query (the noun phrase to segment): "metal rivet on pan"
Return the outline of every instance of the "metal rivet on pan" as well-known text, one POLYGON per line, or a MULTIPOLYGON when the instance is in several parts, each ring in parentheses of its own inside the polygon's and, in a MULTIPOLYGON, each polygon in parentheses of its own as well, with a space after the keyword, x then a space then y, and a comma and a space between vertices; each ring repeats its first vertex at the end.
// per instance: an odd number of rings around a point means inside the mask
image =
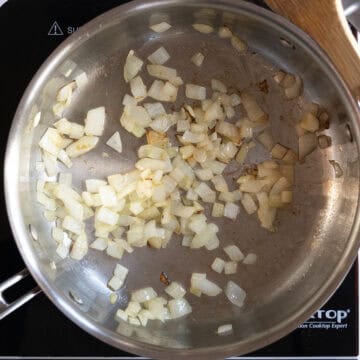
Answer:
POLYGON ((296 47, 288 40, 282 37, 280 37, 280 41, 283 46, 286 47, 293 49, 296 49, 296 47))
POLYGON ((69 296, 71 299, 72 300, 76 303, 80 305, 83 305, 83 301, 74 293, 70 290, 68 294, 69 294, 69 296))
POLYGON ((350 142, 353 142, 353 137, 351 129, 348 123, 347 125, 346 123, 345 128, 345 133, 348 138, 350 142))
POLYGON ((29 232, 33 240, 36 241, 38 240, 38 235, 37 231, 33 225, 31 224, 29 224, 29 232))

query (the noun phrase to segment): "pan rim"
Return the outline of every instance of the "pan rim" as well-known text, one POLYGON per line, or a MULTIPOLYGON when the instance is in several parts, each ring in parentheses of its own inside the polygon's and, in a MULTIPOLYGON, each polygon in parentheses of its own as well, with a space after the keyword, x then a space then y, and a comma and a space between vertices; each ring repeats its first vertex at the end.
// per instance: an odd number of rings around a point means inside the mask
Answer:
POLYGON ((45 78, 70 52, 83 44, 87 39, 103 29, 103 23, 109 26, 118 19, 143 10, 148 7, 181 6, 206 6, 224 11, 230 11, 246 15, 276 27, 289 35, 289 40, 296 39, 305 48, 319 58, 326 71, 338 88, 341 99, 351 117, 353 125, 353 134, 359 150, 360 138, 359 122, 360 118, 359 110, 351 94, 335 68, 326 55, 309 36, 285 19, 269 11, 252 4, 237 0, 187 0, 180 2, 176 0, 136 0, 115 8, 99 16, 92 20, 67 39, 51 54, 38 71, 24 93, 13 120, 5 155, 4 175, 5 197, 8 216, 15 240, 26 265, 34 278, 47 296, 67 317, 93 336, 115 347, 134 353, 157 358, 168 356, 172 358, 189 356, 193 359, 208 358, 211 350, 211 357, 223 357, 239 353, 243 354, 253 351, 269 344, 279 339, 294 329, 302 322, 307 320, 334 292, 348 272, 357 254, 359 242, 358 235, 360 225, 359 202, 357 206, 355 218, 351 231, 348 244, 342 255, 342 259, 334 269, 332 274, 319 290, 316 296, 302 309, 293 314, 290 318, 274 327, 268 332, 262 332, 251 338, 228 345, 204 348, 174 349, 157 346, 130 339, 122 335, 114 333, 82 315, 64 295, 60 296, 42 272, 37 263, 36 255, 27 239, 28 235, 21 216, 20 207, 20 200, 17 188, 14 184, 14 177, 18 178, 17 174, 19 161, 16 149, 17 143, 13 142, 21 127, 21 118, 24 122, 25 116, 35 94, 42 85, 45 78))

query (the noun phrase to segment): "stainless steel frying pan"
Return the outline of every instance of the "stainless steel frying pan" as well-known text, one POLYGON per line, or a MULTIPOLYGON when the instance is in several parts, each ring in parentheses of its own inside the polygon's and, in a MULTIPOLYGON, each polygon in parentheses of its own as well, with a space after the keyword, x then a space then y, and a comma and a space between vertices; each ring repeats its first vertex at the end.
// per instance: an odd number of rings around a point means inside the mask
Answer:
MULTIPOLYGON (((87 24, 63 43, 47 60, 31 82, 18 108, 9 137, 5 167, 5 185, 8 213, 16 242, 30 272, 51 301, 67 316, 86 331, 107 343, 130 352, 157 358, 218 358, 246 353, 266 345, 285 335, 312 315, 336 289, 354 260, 359 245, 359 127, 360 115, 352 94, 326 55, 312 39, 280 16, 239 0, 164 0, 160 1, 135 1, 108 12, 87 24), (233 278, 245 288, 248 294, 246 305, 240 309, 230 305, 224 295, 213 298, 188 297, 194 309, 190 317, 163 324, 153 320, 145 329, 123 323, 118 327, 113 319, 116 309, 125 305, 132 289, 151 285, 162 294, 164 285, 158 279, 163 270, 172 279, 188 285, 191 272, 208 272, 212 259, 223 250, 210 253, 205 250, 189 251, 180 246, 178 238, 173 238, 168 248, 158 251, 141 247, 131 256, 126 256, 120 261, 131 270, 115 307, 109 304, 110 291, 106 285, 115 264, 114 260, 101 253, 92 251, 80 262, 60 260, 55 253, 55 245, 51 237, 51 225, 44 219, 41 208, 36 201, 36 181, 39 176, 35 169, 35 163, 40 157, 38 142, 45 129, 55 121, 51 109, 57 90, 70 80, 63 75, 70 66, 74 68, 73 75, 85 70, 90 80, 86 88, 75 96, 66 116, 73 121, 82 122, 88 109, 97 106, 106 106, 108 118, 105 134, 96 150, 77 160, 73 168, 74 184, 80 190, 84 179, 91 177, 103 178, 109 174, 128 171, 133 168, 137 149, 144 139, 136 139, 120 128, 121 100, 126 90, 122 75, 123 63, 129 50, 135 48, 140 57, 144 58, 160 45, 164 45, 171 55, 170 66, 178 68, 185 82, 195 81, 207 85, 212 77, 219 78, 235 89, 255 88, 258 82, 267 79, 270 89, 268 96, 256 91, 257 98, 270 115, 276 140, 296 149, 297 140, 293 125, 298 121, 303 105, 315 100, 331 113, 331 127, 326 133, 332 137, 333 145, 326 150, 316 150, 296 171, 295 199, 292 211, 280 211, 277 233, 270 233, 259 227, 256 219, 242 212, 235 223, 225 219, 218 220, 222 245, 235 242, 246 252, 255 252, 260 256, 256 266, 241 268, 233 278), (240 55, 215 35, 194 34, 191 24, 195 22, 207 23, 216 27, 226 23, 252 47, 246 55, 240 55), (272 74, 279 68, 302 75, 305 90, 303 96, 295 101, 285 101, 272 80, 272 74), (103 144, 115 129, 121 132, 125 150, 121 155, 110 152, 103 144), (198 50, 205 54, 206 61, 200 71, 190 66, 189 58, 198 50), (172 29, 162 34, 156 34, 149 30, 149 25, 164 20, 172 24, 172 29), (216 333, 217 326, 224 323, 233 323, 234 334, 219 337, 216 333), (343 171, 343 177, 336 178, 329 160, 337 160, 343 171), (38 127, 32 128, 33 117, 38 111, 42 111, 42 120, 38 127), (57 269, 51 270, 50 261, 56 261, 57 269), (102 158, 103 151, 110 153, 110 158, 102 158)), ((35 290, 11 306, 3 305, 5 313, 34 295, 35 290)), ((251 157, 251 162, 264 160, 267 155, 259 150, 251 157)), ((210 278, 222 285, 227 281, 215 272, 210 278)), ((23 276, 22 272, 1 287, 0 291, 23 276)), ((237 169, 229 167, 229 173, 237 169)), ((178 106, 184 99, 180 96, 178 106)))

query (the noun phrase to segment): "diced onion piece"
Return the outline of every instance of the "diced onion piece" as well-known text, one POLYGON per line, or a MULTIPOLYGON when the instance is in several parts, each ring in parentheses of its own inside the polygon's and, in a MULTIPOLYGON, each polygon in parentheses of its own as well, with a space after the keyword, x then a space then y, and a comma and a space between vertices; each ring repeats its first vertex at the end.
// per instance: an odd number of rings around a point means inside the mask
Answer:
POLYGON ((149 115, 145 109, 141 106, 126 106, 120 119, 121 125, 129 132, 133 134, 138 137, 144 136, 145 132, 145 128, 151 123, 151 119, 149 115))
POLYGON ((62 225, 63 229, 67 230, 77 235, 79 235, 81 234, 83 230, 83 226, 81 222, 78 221, 72 217, 68 215, 66 215, 62 223, 62 225))
POLYGON ((190 124, 189 120, 178 120, 177 123, 177 132, 185 132, 185 131, 190 129, 190 124))
POLYGON ((226 181, 222 175, 217 175, 213 177, 212 181, 216 190, 220 192, 227 192, 229 191, 228 186, 226 181))
POLYGON ((203 181, 207 181, 211 180, 214 176, 211 170, 207 168, 208 169, 199 169, 195 170, 195 173, 198 178, 203 181))
POLYGON ((88 78, 86 73, 84 72, 82 72, 82 73, 75 77, 75 80, 77 88, 79 89, 85 86, 88 82, 88 78))
POLYGON ((180 299, 174 299, 169 301, 168 306, 170 313, 171 318, 174 319, 182 317, 191 313, 192 312, 192 308, 186 299, 182 298, 180 299))
POLYGON ((63 184, 69 187, 71 187, 72 183, 72 174, 70 173, 60 173, 58 182, 59 184, 63 184))
POLYGON ((146 98, 147 94, 147 88, 142 79, 140 76, 137 76, 130 80, 130 89, 132 94, 136 101, 141 101, 146 98))
POLYGON ((205 229, 207 225, 206 222, 206 216, 202 214, 198 214, 200 215, 194 215, 192 216, 188 225, 189 229, 195 233, 197 233, 205 229))
POLYGON ((119 132, 115 132, 108 140, 105 144, 112 148, 119 153, 122 153, 122 143, 119 132))
POLYGON ((219 247, 220 243, 220 242, 216 234, 213 234, 208 240, 206 244, 205 243, 205 248, 210 251, 214 250, 219 247))
POLYGON ((191 60, 196 66, 200 67, 202 64, 204 60, 204 55, 202 53, 198 52, 199 53, 194 54, 191 59, 191 60))
POLYGON ((64 244, 59 244, 56 249, 56 252, 59 257, 63 259, 64 259, 68 256, 69 252, 69 246, 65 246, 64 244))
POLYGON ((156 103, 148 103, 143 105, 146 110, 152 119, 155 119, 157 116, 166 114, 166 112, 162 103, 158 102, 156 103))
POLYGON ((169 129, 170 127, 174 125, 174 118, 172 115, 164 114, 162 115, 158 115, 150 124, 150 128, 159 133, 166 133, 169 129))
POLYGON ((298 154, 296 154, 293 150, 289 149, 288 150, 282 160, 283 160, 284 163, 291 164, 295 164, 297 162, 298 158, 298 154))
POLYGON ((275 145, 275 141, 274 140, 271 131, 268 129, 266 129, 258 135, 256 139, 269 151, 271 151, 275 145))
POLYGON ((190 247, 190 248, 194 249, 198 249, 206 245, 207 243, 215 234, 209 225, 208 224, 205 228, 200 231, 196 233, 192 240, 190 247))
POLYGON ((332 142, 332 141, 331 137, 325 135, 322 135, 318 136, 317 140, 319 148, 324 149, 331 146, 332 142))
POLYGON ((98 192, 100 187, 103 186, 105 186, 107 184, 106 181, 102 180, 94 179, 87 179, 85 183, 86 183, 86 188, 88 192, 92 193, 96 193, 98 192))
POLYGON ((289 87, 285 88, 284 93, 285 91, 285 97, 290 100, 293 99, 298 98, 296 97, 300 96, 302 89, 302 82, 301 78, 297 75, 295 75, 295 82, 289 87))
POLYGON ((137 104, 137 100, 133 97, 131 95, 125 94, 122 102, 122 105, 127 106, 136 106, 137 104))
POLYGON ((55 200, 50 198, 40 191, 37 191, 37 201, 44 206, 46 210, 55 211, 57 206, 55 200))
POLYGON ((141 305, 138 303, 134 301, 130 301, 128 304, 126 310, 125 308, 125 313, 130 317, 135 317, 139 313, 141 309, 141 305))
POLYGON ((124 281, 119 278, 116 276, 112 276, 109 281, 108 284, 108 286, 111 290, 116 291, 120 289, 123 285, 124 281))
POLYGON ((116 293, 112 293, 111 295, 110 293, 110 302, 112 305, 115 304, 118 298, 118 295, 116 293))
POLYGON ((133 50, 130 50, 125 62, 124 69, 124 78, 126 82, 128 82, 136 76, 141 69, 143 65, 143 61, 137 57, 135 55, 133 50))
POLYGON ((257 260, 257 255, 253 253, 249 253, 249 255, 248 253, 243 261, 244 264, 251 265, 255 264, 257 260))
POLYGON ((108 244, 108 240, 103 238, 98 238, 90 244, 90 248, 95 249, 93 250, 103 251, 107 248, 108 244))
POLYGON ((237 155, 236 156, 236 161, 240 164, 242 165, 244 162, 246 158, 249 151, 250 150, 256 146, 256 144, 252 141, 248 143, 245 143, 241 146, 239 151, 237 155))
POLYGON ((128 317, 127 313, 123 310, 122 309, 118 309, 115 315, 115 320, 119 322, 122 321, 123 321, 127 322, 128 318, 128 317))
POLYGON ((285 75, 282 80, 280 85, 285 89, 288 88, 292 87, 295 83, 295 77, 294 75, 289 73, 285 73, 285 75))
POLYGON ((274 222, 276 215, 276 209, 269 206, 269 198, 266 192, 261 192, 256 194, 259 204, 259 208, 257 213, 262 227, 263 227, 273 232, 274 230, 273 222, 274 222))
POLYGON ((102 205, 108 207, 115 207, 117 204, 117 196, 115 191, 112 186, 108 185, 104 185, 106 186, 101 186, 99 189, 99 193, 102 205))
POLYGON ((190 247, 190 245, 192 241, 192 236, 188 235, 185 235, 182 240, 182 246, 189 247, 190 247))
POLYGON ((288 149, 280 144, 277 143, 271 150, 271 154, 273 158, 278 159, 283 159, 288 150, 288 149))
POLYGON ((222 289, 217 285, 209 280, 205 278, 195 277, 192 276, 191 283, 192 287, 199 290, 202 293, 208 296, 215 296, 219 295, 222 291, 222 289))
POLYGON ((211 105, 210 104, 205 112, 204 119, 206 123, 211 124, 215 121, 218 120, 224 120, 225 116, 220 102, 218 101, 214 101, 211 105))
POLYGON ((229 257, 232 261, 236 261, 236 262, 240 261, 244 259, 244 255, 239 248, 235 245, 231 245, 224 247, 224 251, 229 257))
POLYGON ((156 298, 151 300, 146 303, 146 306, 150 312, 151 312, 155 319, 157 319, 161 321, 164 321, 170 318, 170 314, 168 308, 164 306, 168 303, 167 302, 164 298, 158 297, 156 298))
POLYGON ((220 326, 219 326, 217 330, 218 335, 224 335, 229 334, 233 332, 233 328, 232 324, 225 324, 220 326))
POLYGON ((101 136, 103 132, 104 128, 105 120, 105 108, 103 107, 99 107, 88 111, 87 116, 85 120, 85 131, 86 135, 101 136))
POLYGON ((61 103, 66 103, 66 105, 70 105, 68 104, 70 103, 73 90, 76 88, 76 83, 77 82, 73 81, 72 82, 64 86, 59 90, 57 95, 56 100, 61 103))
POLYGON ((231 43, 234 48, 235 49, 240 52, 244 52, 247 48, 247 47, 246 43, 237 36, 233 35, 231 38, 231 43))
POLYGON ((149 96, 156 100, 163 101, 172 102, 176 101, 177 95, 177 87, 168 82, 165 85, 163 81, 158 80, 155 80, 151 86, 148 92, 148 96, 149 96))
POLYGON ((159 48, 149 56, 148 55, 148 59, 151 63, 156 64, 162 65, 170 59, 170 55, 169 54, 163 46, 159 48))
POLYGON ((211 26, 206 24, 200 24, 196 23, 198 24, 193 24, 192 27, 197 31, 201 33, 208 34, 213 32, 214 30, 215 29, 211 26))
POLYGON ((170 296, 174 298, 174 299, 178 299, 183 298, 186 293, 186 290, 177 282, 172 282, 171 284, 166 287, 164 291, 170 296))
POLYGON ((230 29, 226 26, 223 26, 219 27, 219 29, 218 34, 220 38, 230 38, 232 37, 232 33, 230 29))
POLYGON ((66 151, 69 157, 73 158, 78 157, 92 150, 97 144, 99 140, 99 138, 95 136, 85 136, 73 143, 68 147, 67 147, 66 151))
POLYGON ((225 261, 223 259, 216 257, 211 266, 212 270, 220 274, 223 272, 225 264, 225 261))
POLYGON ((318 130, 319 130, 319 121, 312 113, 308 112, 304 114, 299 124, 305 130, 313 133, 318 130))
POLYGON ((280 85, 284 78, 286 74, 284 71, 280 70, 274 74, 273 77, 274 81, 278 84, 280 85))
POLYGON ((226 217, 232 220, 234 220, 236 219, 239 212, 239 206, 233 203, 229 202, 228 201, 225 205, 224 212, 224 217, 226 217))
POLYGON ((315 150, 317 145, 316 136, 314 133, 307 133, 299 137, 299 159, 300 161, 304 159, 304 158, 315 150))
POLYGON ((155 159, 147 158, 142 158, 144 159, 140 159, 135 165, 136 168, 142 171, 148 169, 153 171, 160 170, 166 170, 167 168, 167 163, 164 161, 155 159))
POLYGON ((153 288, 149 287, 141 289, 133 292, 131 297, 131 301, 134 301, 139 303, 143 303, 147 301, 151 300, 157 297, 157 293, 156 292, 153 288))
POLYGON ((204 100, 206 97, 206 88, 204 87, 192 84, 186 84, 186 88, 185 93, 188 98, 196 100, 204 100))
MULTIPOLYGON (((117 243, 113 241, 109 241, 108 244, 106 251, 107 255, 108 255, 117 259, 121 259, 124 253, 124 250, 122 246, 117 243)), ((105 235, 104 233, 103 237, 105 235)))
POLYGON ((203 141, 205 137, 206 136, 202 133, 196 133, 186 130, 188 131, 185 131, 181 138, 185 143, 199 143, 203 141))
POLYGON ((147 69, 150 76, 156 77, 162 80, 169 80, 176 77, 177 73, 176 69, 171 68, 163 65, 153 64, 149 65, 147 65, 147 69))
POLYGON ((226 93, 227 92, 227 88, 225 84, 219 80, 215 79, 211 79, 211 87, 213 91, 218 91, 222 93, 226 93))
POLYGON ((240 144, 241 140, 239 129, 233 124, 225 121, 221 121, 217 123, 215 130, 217 133, 229 139, 236 144, 240 144))
POLYGON ((66 106, 65 103, 59 102, 54 105, 52 109, 54 114, 55 115, 59 117, 62 117, 66 106))
POLYGON ((241 92, 241 97, 242 103, 244 107, 248 117, 252 122, 260 124, 264 124, 268 122, 268 116, 261 108, 254 97, 249 93, 245 91, 241 92))
POLYGON ((162 23, 155 24, 151 26, 150 25, 150 29, 154 31, 154 32, 161 33, 166 31, 170 29, 171 27, 171 25, 166 22, 160 22, 162 23))
POLYGON ((150 311, 146 309, 141 309, 143 310, 140 310, 137 316, 140 322, 143 327, 146 327, 148 320, 153 320, 154 318, 154 317, 150 311))
POLYGON ((311 103, 306 107, 306 111, 310 112, 311 113, 316 117, 318 116, 319 111, 320 107, 319 104, 313 102, 311 103))
POLYGON ((228 261, 230 262, 226 262, 224 266, 224 272, 226 275, 235 274, 237 271, 237 262, 233 261, 228 261))
POLYGON ((111 210, 104 207, 101 207, 97 212, 95 216, 97 220, 101 222, 109 225, 113 225, 117 224, 118 218, 119 220, 119 215, 111 210))
POLYGON ((177 77, 174 77, 170 79, 169 80, 169 84, 170 82, 173 86, 178 87, 184 84, 184 83, 181 77, 179 76, 175 76, 177 77))
POLYGON ((216 194, 207 184, 202 182, 194 189, 195 191, 200 197, 204 202, 214 203, 216 199, 216 194))
POLYGON ((242 288, 232 281, 229 281, 226 286, 225 291, 225 293, 230 302, 235 305, 239 307, 242 307, 244 303, 246 297, 246 293, 242 288))
POLYGON ((281 192, 288 189, 291 185, 288 180, 284 177, 280 177, 275 183, 271 189, 270 194, 271 195, 276 195, 281 194, 281 192))
POLYGON ((213 206, 211 216, 216 217, 223 217, 224 215, 224 205, 220 203, 214 203, 213 206))
POLYGON ((209 168, 213 173, 218 175, 222 174, 226 166, 227 165, 223 163, 215 160, 211 161, 208 161, 203 164, 202 165, 203 168, 209 168))
POLYGON ((88 244, 86 235, 82 232, 75 240, 71 248, 70 255, 71 258, 75 260, 80 260, 87 254, 88 250, 88 244))
POLYGON ((62 137, 57 130, 52 128, 48 128, 47 130, 40 140, 39 145, 39 147, 46 151, 47 152, 52 155, 57 156, 61 148, 63 139, 62 137))
POLYGON ((219 199, 220 201, 229 202, 229 203, 238 201, 241 199, 242 195, 240 191, 236 191, 236 190, 232 192, 223 192, 219 194, 219 199))
POLYGON ((243 198, 242 196, 241 202, 245 210, 249 215, 254 214, 257 210, 257 206, 255 202, 250 194, 244 193, 243 198))

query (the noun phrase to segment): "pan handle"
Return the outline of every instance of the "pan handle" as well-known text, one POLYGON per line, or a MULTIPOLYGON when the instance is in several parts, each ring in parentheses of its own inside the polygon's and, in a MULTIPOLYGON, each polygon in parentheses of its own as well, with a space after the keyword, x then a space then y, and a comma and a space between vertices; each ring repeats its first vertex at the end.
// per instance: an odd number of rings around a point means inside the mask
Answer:
POLYGON ((8 279, 0 284, 0 320, 1 320, 14 311, 26 303, 40 293, 41 289, 37 286, 32 289, 17 299, 10 303, 6 301, 3 295, 5 291, 17 283, 25 278, 30 274, 27 269, 23 269, 23 270, 8 279))
POLYGON ((326 52, 340 73, 357 100, 360 100, 360 53, 356 42, 347 23, 341 0, 264 0, 272 10, 288 19, 298 26, 311 36, 326 52))

